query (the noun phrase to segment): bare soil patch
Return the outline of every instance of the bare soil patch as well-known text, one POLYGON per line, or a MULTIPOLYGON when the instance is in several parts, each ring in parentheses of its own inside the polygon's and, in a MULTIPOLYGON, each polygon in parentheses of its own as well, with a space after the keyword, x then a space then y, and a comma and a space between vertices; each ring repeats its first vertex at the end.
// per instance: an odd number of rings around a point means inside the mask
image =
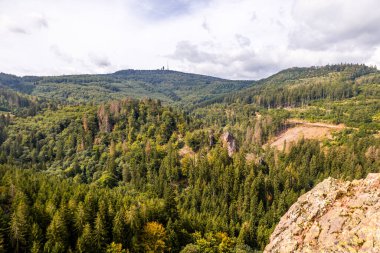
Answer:
POLYGON ((189 146, 185 145, 184 147, 179 150, 179 154, 182 158, 183 157, 187 155, 194 156, 195 154, 194 152, 189 146))
POLYGON ((288 129, 284 132, 269 142, 269 145, 279 150, 283 150, 285 143, 287 147, 291 144, 296 143, 303 138, 306 139, 318 139, 316 140, 331 139, 332 137, 332 132, 339 131, 345 128, 344 124, 336 125, 318 122, 313 123, 300 120, 292 119, 287 122, 295 126, 288 129))

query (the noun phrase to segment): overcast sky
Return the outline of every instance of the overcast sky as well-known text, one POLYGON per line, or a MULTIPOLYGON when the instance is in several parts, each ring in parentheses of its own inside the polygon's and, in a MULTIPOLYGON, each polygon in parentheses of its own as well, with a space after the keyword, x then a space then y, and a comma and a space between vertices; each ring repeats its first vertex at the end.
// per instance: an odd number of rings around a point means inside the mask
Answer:
POLYGON ((288 67, 320 65, 339 63, 363 63, 371 65, 380 65, 380 0, 374 0, 177 0, 4 0, 0 0, 0 71, 20 75, 54 75, 84 73, 108 73, 123 69, 157 69, 168 64, 170 69, 204 74, 233 79, 255 79, 262 78, 288 67))

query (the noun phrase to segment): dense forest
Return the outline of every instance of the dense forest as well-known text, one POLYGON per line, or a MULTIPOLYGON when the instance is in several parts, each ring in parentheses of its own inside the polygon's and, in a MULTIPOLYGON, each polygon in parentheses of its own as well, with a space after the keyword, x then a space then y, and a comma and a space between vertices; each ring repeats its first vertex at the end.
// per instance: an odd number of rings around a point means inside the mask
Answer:
POLYGON ((196 104, 212 99, 218 98, 238 90, 251 86, 254 81, 234 81, 201 75, 191 74, 168 70, 123 70, 112 74, 94 75, 49 76, 45 77, 30 76, 20 77, 12 75, 0 73, 0 85, 17 91, 41 98, 51 99, 55 102, 75 104, 93 102, 98 103, 128 97, 143 99, 148 97, 184 107, 191 107, 196 104))
POLYGON ((288 69, 264 80, 238 82, 168 71, 122 71, 103 76, 18 77, 2 74, 0 94, 1 113, 0 118, 0 252, 251 252, 264 249, 271 233, 281 217, 299 196, 327 177, 350 179, 365 177, 369 172, 380 172, 380 75, 376 69, 362 65, 343 64, 321 67, 288 69), (291 119, 345 125, 342 130, 323 140, 301 138, 298 142, 288 144, 282 151, 267 144, 292 126, 291 119), (123 87, 138 83, 146 91, 135 99, 128 98, 123 87), (161 99, 153 94, 158 90, 161 95, 171 99, 161 99), (104 91, 104 87, 114 88, 119 86, 120 90, 104 91), (163 92, 163 86, 175 94, 163 92))

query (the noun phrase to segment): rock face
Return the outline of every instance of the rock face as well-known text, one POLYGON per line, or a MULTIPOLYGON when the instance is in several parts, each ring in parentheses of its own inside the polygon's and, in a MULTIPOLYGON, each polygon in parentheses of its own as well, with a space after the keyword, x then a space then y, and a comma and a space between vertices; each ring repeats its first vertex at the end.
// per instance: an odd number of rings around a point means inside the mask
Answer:
POLYGON ((209 132, 209 146, 210 148, 214 147, 215 143, 214 132, 215 131, 211 130, 209 132))
POLYGON ((230 157, 237 151, 237 147, 235 138, 233 136, 230 132, 226 132, 221 135, 221 138, 223 145, 224 148, 227 148, 228 154, 230 157))
POLYGON ((380 252, 380 174, 369 174, 366 179, 344 182, 331 178, 326 179, 309 192, 301 196, 298 200, 281 219, 270 238, 270 242, 266 247, 264 252, 380 252))

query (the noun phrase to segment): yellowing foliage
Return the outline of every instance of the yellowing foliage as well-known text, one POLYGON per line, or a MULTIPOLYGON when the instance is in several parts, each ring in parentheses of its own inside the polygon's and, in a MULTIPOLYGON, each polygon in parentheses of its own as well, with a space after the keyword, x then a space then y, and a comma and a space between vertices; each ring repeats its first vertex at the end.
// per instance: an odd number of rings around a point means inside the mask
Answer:
POLYGON ((157 222, 148 222, 144 227, 143 231, 142 240, 142 246, 144 250, 144 252, 151 253, 156 253, 163 252, 168 249, 166 243, 167 237, 165 229, 162 224, 161 224, 157 222))

